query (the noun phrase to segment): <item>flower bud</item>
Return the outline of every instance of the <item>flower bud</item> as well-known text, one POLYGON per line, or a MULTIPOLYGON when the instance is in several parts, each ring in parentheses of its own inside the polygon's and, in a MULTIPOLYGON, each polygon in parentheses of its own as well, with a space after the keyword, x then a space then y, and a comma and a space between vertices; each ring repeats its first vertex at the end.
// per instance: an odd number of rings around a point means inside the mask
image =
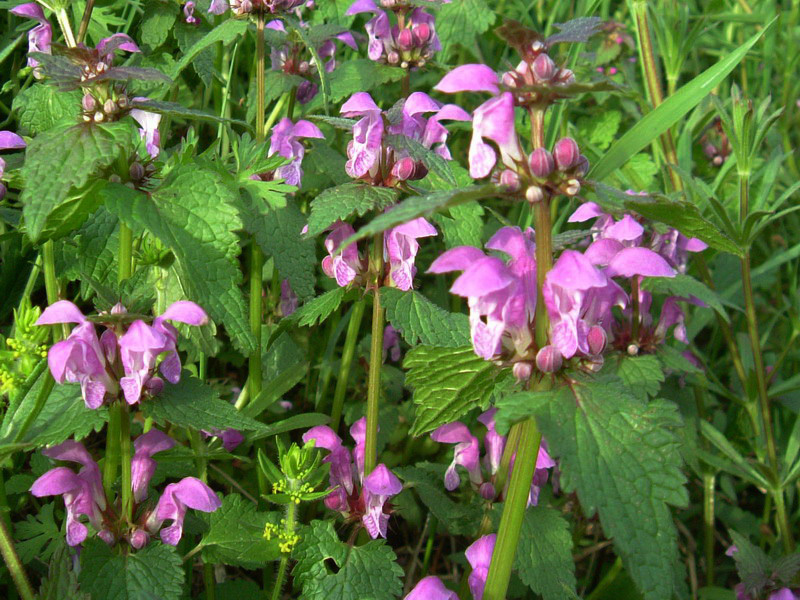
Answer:
POLYGON ((415 165, 414 171, 412 176, 410 179, 414 181, 423 179, 429 172, 427 167, 419 160, 415 165))
POLYGON ((637 344, 633 343, 627 347, 627 353, 631 356, 637 356, 639 351, 639 348, 637 344))
POLYGON ((117 99, 117 105, 120 109, 124 109, 128 107, 129 104, 127 96, 123 95, 117 99))
POLYGON ((580 181, 576 179, 571 179, 567 181, 567 185, 564 190, 565 194, 570 196, 574 196, 579 193, 581 188, 580 181))
POLYGON ((301 61, 298 66, 298 72, 302 75, 304 75, 308 73, 310 69, 310 65, 308 61, 301 61))
POLYGON ((533 151, 529 157, 529 167, 531 172, 535 177, 544 179, 548 177, 552 172, 554 168, 554 160, 552 154, 543 148, 538 148, 533 151))
POLYGON ((515 172, 509 169, 506 169, 501 172, 499 179, 500 185, 507 187, 509 191, 516 191, 520 189, 520 184, 519 175, 515 172))
POLYGON ((393 50, 388 53, 387 58, 388 63, 391 64, 396 65, 400 60, 400 54, 393 50))
POLYGON ((565 171, 576 165, 580 155, 580 151, 578 146, 574 139, 567 137, 559 140, 555 145, 553 153, 556 165, 559 170, 565 171))
POLYGON ((145 530, 138 529, 129 535, 129 541, 133 548, 138 550, 144 547, 149 541, 149 535, 145 530))
POLYGON ((531 45, 531 50, 536 53, 541 52, 545 48, 543 43, 539 40, 535 40, 531 45))
POLYGON ((431 31, 430 26, 426 23, 421 23, 413 29, 413 34, 414 40, 418 46, 422 46, 426 44, 429 40, 431 36, 431 31))
POLYGON ((87 93, 83 96, 82 101, 82 105, 83 109, 87 112, 91 112, 95 110, 96 106, 96 100, 92 95, 87 93))
POLYGON ((583 155, 580 155, 578 162, 575 168, 575 174, 579 177, 583 177, 588 173, 590 164, 587 157, 583 155))
POLYGON ((397 161, 394 165, 391 172, 395 178, 401 181, 405 181, 413 177, 415 169, 415 161, 410 157, 404 157, 397 161))
POLYGON ((104 102, 103 107, 103 111, 107 114, 112 114, 116 111, 117 107, 114 101, 109 98, 104 102))
POLYGON ((598 355, 603 352, 607 344, 607 338, 605 330, 599 326, 592 326, 587 334, 587 338, 590 354, 593 355, 598 355))
POLYGON ((139 181, 143 179, 145 174, 144 167, 138 161, 131 164, 129 169, 129 173, 131 180, 135 181, 139 181))
POLYGON ((116 541, 115 535, 110 531, 105 528, 97 533, 97 536, 105 542, 110 546, 114 544, 116 541))
POLYGON ((490 501, 495 498, 495 489, 492 483, 488 482, 483 482, 480 487, 479 490, 480 495, 486 500, 490 501))
POLYGON ((530 379, 532 372, 532 365, 527 362, 518 362, 513 365, 512 371, 514 375, 518 382, 524 382, 530 379))
POLYGON ((561 85, 570 85, 575 83, 575 79, 573 71, 569 69, 560 69, 556 77, 556 81, 561 85))
POLYGON ((410 50, 413 46, 413 35, 411 30, 403 28, 399 33, 397 37, 397 44, 400 49, 404 51, 410 50))
POLYGON ((544 192, 541 187, 535 185, 531 185, 526 189, 525 194, 526 199, 529 203, 534 204, 540 202, 544 199, 544 192))
POLYGON ((558 349, 552 345, 547 345, 540 349, 536 356, 536 365, 539 370, 546 373, 552 373, 558 371, 562 365, 562 356, 558 349))
POLYGON ((506 86, 510 88, 514 88, 524 86, 525 84, 523 77, 515 70, 505 72, 502 76, 502 83, 506 86))
POLYGON ((556 71, 556 66, 552 59, 547 54, 541 53, 533 62, 532 67, 533 73, 537 80, 543 82, 551 80, 556 71))

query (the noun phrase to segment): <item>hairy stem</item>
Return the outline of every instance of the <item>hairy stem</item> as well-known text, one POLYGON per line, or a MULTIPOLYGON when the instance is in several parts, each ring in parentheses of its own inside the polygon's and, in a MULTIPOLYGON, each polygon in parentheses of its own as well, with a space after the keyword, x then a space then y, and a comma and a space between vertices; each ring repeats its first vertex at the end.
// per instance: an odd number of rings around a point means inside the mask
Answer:
POLYGON ((118 253, 119 257, 118 262, 118 283, 131 277, 132 273, 132 263, 133 235, 132 230, 125 224, 120 221, 119 232, 119 246, 118 253))
MULTIPOLYGON (((59 286, 55 268, 55 264, 54 245, 52 240, 47 240, 42 246, 41 252, 43 265, 46 293, 48 304, 52 305, 59 300, 59 286)), ((70 333, 67 324, 62 324, 60 328, 53 328, 53 335, 54 341, 58 341, 64 338, 70 333)))
POLYGON ((378 234, 373 239, 373 246, 371 258, 371 270, 375 277, 375 286, 373 298, 373 307, 371 341, 369 366, 365 450, 364 477, 368 476, 376 465, 377 457, 377 438, 381 372, 383 353, 384 311, 381 305, 380 290, 383 271, 383 234, 378 234))
POLYGON ((331 427, 334 431, 338 431, 351 367, 358 339, 361 324, 366 305, 366 301, 362 298, 355 303, 349 321, 335 390, 331 415, 331 427))
POLYGON ((76 41, 69 20, 67 13, 65 8, 61 8, 55 11, 55 13, 58 22, 64 36, 66 45, 71 48, 76 47, 76 41))
POLYGON ((81 43, 84 41, 88 26, 91 20, 92 13, 94 8, 95 0, 87 0, 87 2, 81 21, 79 28, 77 39, 77 43, 81 43))
POLYGON ((103 482, 106 498, 112 498, 113 486, 117 476, 120 459, 120 449, 119 444, 120 440, 121 416, 118 405, 125 400, 117 399, 109 408, 109 413, 108 424, 106 434, 106 449, 103 468, 103 482))
POLYGON ((26 575, 23 567, 15 548, 13 544, 13 540, 5 523, 4 520, 0 519, 0 551, 17 589, 20 595, 23 600, 35 600, 36 596, 26 575))
MULTIPOLYGON (((281 559, 271 595, 271 600, 280 600, 282 589, 288 568, 290 553, 284 553, 281 559)), ((287 508, 285 524, 285 532, 294 533, 296 514, 296 503, 290 502, 287 508)))
POLYGON ((128 523, 132 522, 133 503, 132 492, 132 478, 131 469, 132 449, 130 429, 130 424, 131 416, 126 402, 120 401, 112 410, 119 410, 119 438, 121 481, 121 513, 124 520, 128 523))
POLYGON ((716 479, 713 473, 707 472, 703 474, 703 486, 704 508, 703 514, 704 522, 704 550, 705 558, 706 586, 712 586, 714 581, 714 566, 715 554, 714 550, 715 544, 714 533, 715 511, 715 485, 716 479))

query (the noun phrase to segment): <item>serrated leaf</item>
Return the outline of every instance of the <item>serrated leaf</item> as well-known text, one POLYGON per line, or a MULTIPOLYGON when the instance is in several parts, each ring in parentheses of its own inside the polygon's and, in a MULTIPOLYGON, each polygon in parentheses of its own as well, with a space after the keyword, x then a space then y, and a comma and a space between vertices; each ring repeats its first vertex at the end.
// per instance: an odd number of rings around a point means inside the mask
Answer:
MULTIPOLYGON (((237 348, 246 353, 253 351, 255 341, 250 330, 244 298, 239 287, 242 277, 237 258, 240 251, 239 241, 235 232, 243 227, 235 206, 236 194, 222 180, 219 174, 193 164, 176 167, 156 190, 149 194, 139 194, 134 198, 123 201, 111 193, 106 200, 106 207, 134 229, 146 228, 173 252, 181 267, 182 283, 188 298, 202 306, 216 322, 224 324, 237 348)), ((112 192, 116 186, 108 186, 112 192)))
POLYGON ((301 531, 301 540, 292 553, 297 562, 292 572, 295 580, 302 588, 304 600, 393 600, 401 594, 403 569, 397 564, 394 552, 383 540, 375 540, 361 546, 351 546, 340 541, 331 522, 314 521, 301 531), (334 561, 339 570, 333 573, 326 564, 327 560, 334 561))
POLYGON ((643 400, 657 395, 665 378, 661 364, 658 358, 653 355, 644 355, 632 357, 622 355, 619 359, 616 369, 616 373, 634 397, 643 400))
POLYGON ((410 221, 419 217, 429 217, 436 213, 464 203, 497 195, 498 189, 493 183, 452 190, 431 192, 423 196, 413 196, 397 204, 390 210, 379 215, 342 243, 340 247, 344 248, 348 245, 377 234, 396 226, 410 221))
POLYGON ((151 51, 166 41, 177 17, 177 6, 160 0, 152 0, 144 6, 143 15, 140 27, 140 39, 142 43, 149 47, 150 52, 151 51))
POLYGON ((625 207, 636 212, 649 219, 675 228, 688 237, 697 237, 716 249, 733 254, 737 256, 742 256, 742 249, 717 226, 703 217, 696 205, 682 200, 670 200, 664 197, 633 197, 625 201, 625 207))
POLYGON ((213 512, 203 516, 209 527, 198 544, 203 547, 203 558, 208 562, 241 566, 247 568, 263 567, 267 562, 278 560, 281 556, 277 539, 268 540, 263 537, 265 526, 269 521, 277 525, 279 514, 257 511, 254 503, 245 500, 237 494, 231 494, 223 498, 221 507, 213 512))
POLYGON ((658 400, 646 404, 632 397, 614 380, 600 381, 573 381, 570 387, 558 390, 551 402, 543 404, 537 418, 540 429, 547 440, 551 454, 560 459, 563 486, 566 492, 576 491, 586 517, 598 511, 605 536, 614 540, 615 547, 627 570, 646 600, 670 600, 673 596, 678 558, 677 536, 669 506, 685 506, 688 500, 679 449, 679 441, 673 430, 681 423, 674 405, 658 400))
POLYGON ((474 537, 480 525, 483 509, 479 503, 452 500, 445 492, 443 483, 445 470, 444 466, 427 463, 420 463, 413 467, 395 467, 392 471, 417 493, 421 501, 452 535, 464 535, 470 537, 474 537))
POLYGON ((445 241, 445 245, 449 249, 459 246, 468 246, 481 247, 483 240, 484 210, 478 202, 472 201, 460 205, 449 207, 450 216, 439 214, 434 215, 435 222, 440 227, 445 241))
POLYGON ((745 592, 754 596, 760 596, 760 592, 772 583, 771 573, 772 569, 772 562, 760 548, 752 544, 747 537, 730 529, 730 535, 737 550, 733 556, 739 576, 745 587, 745 592))
POLYGON ((249 431, 259 431, 268 429, 267 426, 239 412, 231 403, 221 399, 217 391, 192 375, 187 371, 183 371, 179 384, 173 385, 167 383, 158 397, 142 402, 142 409, 145 415, 152 418, 160 424, 169 423, 198 430, 226 429, 230 428, 249 431))
POLYGON ((353 182, 326 189, 311 202, 311 211, 308 221, 307 237, 316 236, 336 221, 346 219, 352 215, 362 216, 370 211, 381 211, 394 203, 399 193, 395 189, 371 186, 353 182))
POLYGON ((468 47, 472 47, 475 36, 485 33, 495 21, 495 15, 486 0, 463 0, 442 5, 436 17, 436 30, 441 42, 444 53, 449 52, 453 44, 461 43, 468 47))
POLYGON ((702 282, 688 275, 678 274, 673 277, 647 277, 642 280, 642 289, 655 293, 686 298, 690 299, 694 298, 703 302, 712 308, 729 323, 729 318, 723 305, 721 297, 702 282))
POLYGON ((554 392, 550 391, 518 391, 502 396, 494 402, 497 409, 495 416, 495 426, 498 433, 506 435, 513 424, 523 421, 536 414, 545 403, 552 401, 554 392))
POLYGON ((381 302, 386 311, 386 318, 403 336, 410 345, 422 344, 443 347, 462 347, 470 344, 469 321, 467 315, 451 313, 437 306, 420 293, 415 291, 403 291, 393 288, 384 288, 381 294, 381 302))
POLYGON ((43 84, 35 84, 23 90, 14 96, 12 108, 17 115, 18 131, 32 136, 36 136, 52 127, 62 120, 72 119, 77 123, 80 113, 80 103, 81 95, 79 91, 66 92, 60 91, 54 86, 43 84))
POLYGON ((290 319, 296 322, 301 326, 312 326, 325 321, 333 311, 337 309, 343 300, 347 291, 345 288, 337 287, 306 303, 291 315, 290 319))
POLYGON ((14 536, 17 541, 15 545, 21 561, 26 564, 37 558, 43 561, 48 561, 64 539, 60 527, 56 523, 54 517, 54 510, 55 504, 52 502, 44 505, 36 514, 27 515, 26 519, 17 521, 14 525, 14 536))
POLYGON ((478 407, 485 408, 496 385, 508 376, 492 363, 476 356, 472 347, 458 348, 443 348, 428 346, 419 346, 409 351, 404 361, 404 367, 410 370, 406 375, 406 384, 414 390, 413 399, 417 405, 415 422, 410 433, 417 436, 432 430, 441 425, 458 419, 469 411, 478 407))
POLYGON ((219 42, 226 45, 245 33, 248 27, 248 21, 244 20, 226 19, 192 46, 171 69, 168 74, 173 80, 177 78, 181 71, 189 65, 199 53, 208 47, 219 42))
POLYGON ((613 141, 621 124, 622 112, 615 110, 609 110, 590 117, 581 117, 577 122, 578 129, 584 139, 601 150, 605 150, 613 141))
POLYGON ((184 575, 181 560, 172 546, 161 544, 152 544, 140 550, 124 555, 117 554, 104 542, 94 538, 85 543, 81 552, 81 568, 79 579, 82 590, 90 593, 93 600, 176 600, 181 597, 184 575))
POLYGON ((220 117, 214 114, 200 110, 188 108, 179 103, 148 99, 133 100, 132 105, 137 108, 151 112, 195 121, 214 123, 229 123, 238 125, 252 131, 250 127, 246 122, 239 120, 220 117))
POLYGON ((523 519, 519 545, 516 553, 515 568, 522 581, 545 600, 557 600, 578 598, 576 588, 575 567, 572 556, 572 538, 569 525, 557 510, 544 506, 534 506, 528 508, 523 519))
POLYGON ((343 62, 331 73, 329 79, 331 87, 330 102, 336 103, 356 92, 367 91, 391 82, 398 81, 404 77, 405 69, 383 65, 368 59, 355 59, 343 62))
POLYGON ((546 39, 547 46, 557 43, 568 42, 572 43, 585 42, 593 35, 599 32, 603 23, 602 19, 598 17, 580 17, 564 23, 555 23, 554 27, 560 31, 546 39))
POLYGON ((77 572, 72 568, 71 552, 62 539, 50 560, 47 579, 43 580, 39 590, 39 600, 91 600, 89 595, 79 592, 77 572))
POLYGON ((112 164, 123 153, 132 151, 139 137, 129 121, 108 124, 84 124, 56 127, 36 137, 27 147, 25 164, 22 169, 25 187, 21 195, 28 234, 34 241, 38 240, 48 216, 67 199, 70 190, 82 187, 93 173, 112 164))

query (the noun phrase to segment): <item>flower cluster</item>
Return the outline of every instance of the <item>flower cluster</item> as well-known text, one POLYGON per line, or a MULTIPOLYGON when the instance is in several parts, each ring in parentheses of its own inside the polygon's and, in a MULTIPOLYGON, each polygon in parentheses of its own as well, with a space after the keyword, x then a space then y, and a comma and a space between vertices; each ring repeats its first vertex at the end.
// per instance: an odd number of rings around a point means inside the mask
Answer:
MULTIPOLYGON (((287 39, 283 45, 273 45, 271 53, 271 65, 273 70, 296 76, 302 77, 303 81, 297 86, 296 99, 301 104, 305 104, 311 101, 318 93, 318 86, 314 80, 314 75, 319 66, 304 44, 292 42, 287 39)), ((352 33, 345 31, 323 41, 316 48, 317 55, 323 62, 322 68, 327 73, 332 73, 337 65, 335 56, 337 48, 335 42, 339 41, 357 51, 357 45, 352 33)), ((286 30, 283 21, 273 20, 265 26, 270 29, 285 34, 286 30)), ((301 21, 300 26, 306 26, 301 21)))
POLYGON ((392 10, 397 16, 397 24, 393 26, 388 14, 377 6, 373 0, 356 0, 345 14, 352 15, 363 13, 371 13, 376 15, 366 23, 366 29, 368 36, 368 55, 371 60, 406 68, 422 67, 432 58, 434 53, 441 50, 441 45, 435 30, 435 18, 420 7, 412 8, 402 2, 381 0, 382 7, 392 10))
POLYGON ((44 450, 43 454, 55 460, 77 463, 82 467, 77 473, 65 466, 58 466, 46 472, 35 481, 30 490, 35 497, 62 495, 67 512, 66 539, 69 546, 79 545, 87 538, 89 531, 86 525, 80 518, 85 517, 101 539, 110 545, 123 538, 135 549, 140 549, 148 543, 150 536, 160 532, 160 538, 166 544, 176 546, 182 535, 184 519, 188 508, 213 513, 221 504, 220 500, 206 484, 192 476, 166 486, 157 503, 146 503, 149 483, 156 469, 156 463, 152 455, 172 448, 175 444, 174 440, 159 430, 153 429, 134 440, 135 453, 131 462, 131 483, 133 499, 137 506, 137 523, 120 530, 120 521, 117 514, 119 507, 112 506, 104 492, 98 465, 81 443, 71 440, 44 450), (171 525, 161 528, 165 521, 172 521, 171 525))
POLYGON ((137 404, 144 395, 157 395, 163 387, 163 380, 156 375, 156 367, 166 380, 174 384, 180 380, 181 364, 176 345, 178 332, 168 321, 174 321, 196 326, 204 325, 208 319, 206 313, 196 304, 186 301, 175 302, 149 325, 140 319, 131 319, 122 305, 116 305, 109 313, 90 321, 72 302, 61 300, 48 307, 37 321, 37 325, 49 325, 65 323, 78 323, 67 338, 51 347, 47 357, 50 370, 57 383, 80 383, 86 407, 93 409, 99 408, 105 401, 119 396, 120 390, 127 404, 137 404), (106 325, 105 329, 98 337, 94 320, 106 325))
MULTIPOLYGON (((10 131, 0 131, 0 150, 9 150, 24 149, 27 144, 18 134, 10 131)), ((6 162, 0 157, 0 179, 2 180, 5 170, 6 162)), ((0 182, 0 201, 5 196, 6 190, 5 186, 0 182)))
MULTIPOLYGON (((485 454, 481 461, 480 454, 480 442, 472 434, 466 425, 458 421, 440 426, 430 435, 433 441, 455 445, 453 459, 445 474, 445 487, 449 492, 457 489, 460 484, 460 477, 456 469, 457 465, 463 467, 468 473, 470 482, 485 500, 494 500, 498 493, 502 494, 504 490, 496 490, 493 481, 501 462, 507 439, 495 430, 494 416, 497 408, 491 408, 477 418, 488 429, 483 441, 485 454)), ((534 477, 528 499, 529 505, 537 505, 541 487, 548 481, 548 469, 555 467, 555 461, 548 455, 546 442, 542 440, 538 453, 534 477)), ((511 462, 512 469, 517 454, 513 454, 511 462)))
POLYGON ((329 481, 333 489, 324 501, 325 505, 332 510, 342 513, 350 520, 360 520, 372 538, 386 537, 389 518, 385 505, 390 498, 402 491, 402 485, 398 478, 383 464, 378 464, 368 476, 364 477, 364 460, 366 436, 366 419, 362 418, 351 426, 350 433, 356 443, 352 453, 343 445, 342 440, 329 426, 318 426, 311 429, 302 436, 304 444, 314 439, 316 446, 330 451, 323 461, 330 463, 329 481), (361 486, 360 491, 356 482, 361 486))

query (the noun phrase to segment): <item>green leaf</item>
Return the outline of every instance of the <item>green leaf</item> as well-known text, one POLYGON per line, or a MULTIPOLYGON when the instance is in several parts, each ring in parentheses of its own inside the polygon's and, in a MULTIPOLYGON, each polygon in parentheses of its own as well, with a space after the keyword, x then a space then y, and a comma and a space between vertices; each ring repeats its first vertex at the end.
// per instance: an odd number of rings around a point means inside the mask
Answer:
POLYGON ((315 520, 301 531, 301 540, 292 553, 297 562, 292 572, 295 581, 303 590, 302 597, 306 600, 393 600, 401 594, 403 569, 397 564, 394 552, 383 540, 375 540, 361 546, 352 546, 339 541, 332 523, 315 520), (331 559, 338 569, 335 573, 325 564, 331 559))
POLYGON ((573 381, 570 387, 555 391, 551 401, 542 405, 537 417, 542 434, 547 440, 551 454, 560 459, 563 486, 566 492, 576 491, 587 518, 598 511, 605 536, 614 540, 615 547, 627 570, 646 600, 671 600, 678 562, 677 535, 669 505, 685 506, 688 500, 681 464, 679 440, 674 431, 682 423, 674 405, 658 400, 646 404, 631 396, 616 379, 601 381, 573 381))
POLYGON ((712 308, 729 323, 729 318, 724 308, 722 299, 718 294, 703 283, 688 275, 678 274, 674 277, 647 277, 642 280, 642 289, 655 293, 671 296, 677 296, 689 299, 696 298, 712 308))
POLYGON ((181 597, 184 575, 181 560, 172 546, 161 544, 152 544, 140 550, 125 555, 117 554, 106 544, 97 538, 93 538, 84 544, 81 553, 81 568, 79 579, 82 590, 90 593, 93 600, 176 600, 181 597))
POLYGON ((223 498, 221 508, 202 517, 209 525, 199 544, 203 549, 203 558, 208 563, 221 563, 249 568, 263 567, 265 563, 279 559, 281 555, 277 539, 267 540, 264 536, 265 525, 269 522, 277 524, 278 518, 277 514, 257 511, 254 503, 245 500, 237 494, 231 494, 223 498))
POLYGON ((36 137, 27 147, 25 163, 21 171, 26 185, 20 197, 24 205, 24 216, 29 236, 35 241, 39 240, 47 218, 53 211, 66 201, 71 190, 85 185, 92 174, 112 164, 122 152, 131 152, 139 138, 129 121, 109 124, 85 124, 56 127, 36 137))
POLYGON ((601 150, 605 150, 613 141, 619 129, 622 117, 622 112, 615 110, 608 110, 597 115, 582 117, 578 120, 577 125, 580 137, 601 150))
POLYGON ((14 536, 17 541, 15 544, 19 557, 23 564, 27 564, 36 559, 47 562, 63 541, 61 529, 56 523, 54 517, 54 511, 55 503, 44 504, 36 514, 28 514, 25 520, 21 520, 14 523, 14 536))
POLYGON ((742 249, 727 235, 714 224, 704 218, 695 204, 682 200, 670 200, 664 197, 639 197, 633 196, 625 201, 625 207, 636 212, 649 219, 666 224, 677 229, 686 236, 699 238, 716 249, 739 256, 743 255, 742 249))
POLYGON ((526 509, 515 561, 515 568, 522 581, 545 600, 561 600, 565 598, 578 598, 576 590, 575 567, 572 556, 572 538, 569 525, 557 510, 544 506, 534 506, 526 509))
POLYGON ((331 88, 330 101, 336 103, 356 92, 363 91, 368 91, 394 81, 398 81, 404 77, 405 69, 383 65, 366 58, 347 60, 339 65, 331 74, 329 78, 331 88))
POLYGON ((225 118, 205 111, 185 107, 178 103, 159 100, 146 99, 132 102, 134 107, 151 112, 178 118, 189 120, 212 123, 229 123, 238 125, 252 131, 248 123, 240 120, 225 118))
POLYGON ((551 402, 553 397, 553 391, 517 391, 500 397, 494 402, 497 409, 495 416, 496 431, 502 435, 506 435, 513 424, 525 420, 534 415, 541 409, 542 405, 551 402))
POLYGON ((169 423, 179 426, 189 427, 199 430, 225 429, 229 428, 252 431, 267 430, 267 426, 240 413, 231 403, 221 399, 217 391, 191 375, 188 371, 184 371, 177 385, 166 384, 158 397, 142 402, 143 413, 160 424, 169 423))
POLYGON ((414 390, 413 399, 417 405, 415 422, 410 433, 417 436, 432 430, 441 425, 458 419, 471 410, 478 407, 485 408, 496 385, 507 377, 508 373, 500 370, 492 363, 476 356, 472 347, 458 348, 443 348, 428 346, 419 346, 409 351, 403 365, 409 370, 406 376, 406 384, 414 390))
POLYGON ((486 0, 460 0, 460 1, 442 5, 436 18, 436 30, 441 42, 444 52, 449 52, 453 44, 460 43, 467 47, 472 47, 476 36, 485 33, 495 21, 495 15, 486 0))
POLYGON ((493 183, 452 190, 431 192, 423 196, 413 196, 396 205, 390 210, 379 215, 366 225, 362 227, 353 235, 342 243, 340 247, 345 247, 362 239, 373 236, 386 230, 419 217, 429 217, 436 213, 461 204, 475 200, 496 196, 498 188, 493 183))
POLYGON ((282 279, 288 278, 293 290, 302 301, 314 295, 314 286, 316 279, 316 268, 317 264, 314 241, 303 236, 301 232, 306 220, 294 200, 289 199, 284 207, 279 208, 263 207, 264 212, 258 212, 250 203, 245 203, 247 212, 244 218, 245 229, 253 235, 265 254, 272 256, 282 279))
POLYGON ((448 249, 464 245, 478 247, 483 245, 483 219, 484 211, 481 205, 476 201, 472 201, 449 208, 450 217, 440 214, 434 215, 435 222, 441 230, 444 238, 445 244, 448 249))
POLYGON ((665 378, 662 366, 658 358, 654 355, 629 356, 621 355, 618 361, 616 373, 634 397, 643 400, 657 395, 665 378))
POLYGON ((410 345, 422 344, 443 347, 462 347, 470 344, 469 322, 467 316, 459 313, 451 313, 434 304, 419 292, 413 291, 403 291, 393 288, 384 288, 381 294, 381 302, 386 311, 386 318, 403 336, 410 345))
MULTIPOLYGON (((181 281, 188 299, 195 301, 205 309, 215 321, 223 323, 235 344, 242 352, 248 353, 255 347, 255 341, 250 331, 245 300, 239 287, 242 277, 237 258, 240 248, 236 231, 243 227, 234 204, 237 195, 225 184, 219 174, 193 164, 176 167, 152 194, 138 194, 135 198, 122 200, 115 194, 108 194, 105 206, 135 230, 143 228, 148 230, 173 252, 180 266, 181 281)), ((109 191, 123 187, 111 185, 109 191)))
POLYGON ((166 41, 177 17, 177 6, 160 0, 154 0, 147 3, 143 11, 143 16, 140 27, 140 40, 151 51, 162 44, 166 41))
POLYGON ((413 467, 395 467, 392 471, 417 493, 421 501, 452 535, 464 535, 470 537, 474 537, 480 525, 483 510, 479 503, 460 501, 454 501, 445 493, 443 485, 445 467, 428 463, 420 463, 413 467))
POLYGON ((613 171, 625 164, 631 157, 644 148, 690 111, 724 79, 744 57, 749 50, 774 23, 775 19, 734 51, 727 54, 713 66, 703 72, 666 99, 659 107, 647 114, 613 144, 606 154, 591 168, 590 175, 593 179, 602 180, 609 176, 613 171))
POLYGON ((310 237, 318 235, 336 221, 346 219, 352 215, 362 216, 370 211, 381 211, 394 203, 399 193, 395 189, 371 186, 354 182, 326 189, 311 202, 311 211, 308 221, 308 230, 306 235, 310 237))
POLYGON ((302 326, 312 326, 318 323, 322 323, 329 317, 331 313, 337 309, 343 300, 347 291, 345 288, 337 287, 306 303, 288 318, 302 326))
POLYGON ((247 31, 248 25, 247 20, 226 19, 201 39, 196 42, 191 48, 182 55, 180 60, 174 65, 168 74, 171 79, 175 80, 183 69, 193 62, 195 57, 206 48, 218 42, 227 45, 247 31))
POLYGON ((43 84, 35 84, 23 90, 13 98, 12 109, 17 115, 18 131, 24 134, 35 136, 51 128, 61 121, 69 119, 75 123, 79 120, 81 95, 80 91, 64 92, 60 91, 54 86, 43 84))
POLYGON ((762 590, 772 583, 771 578, 772 562, 762 549, 752 544, 747 537, 735 531, 729 530, 732 540, 737 549, 733 556, 739 576, 745 587, 745 593, 758 596, 762 590))
POLYGON ((47 577, 41 584, 38 596, 39 600, 90 600, 90 595, 79 592, 78 578, 72 564, 71 551, 62 540, 50 560, 47 577))
POLYGON ((309 429, 315 426, 325 424, 330 421, 329 415, 309 412, 292 416, 271 424, 267 425, 265 429, 262 429, 250 436, 250 440, 256 440, 281 434, 300 429, 309 429))

